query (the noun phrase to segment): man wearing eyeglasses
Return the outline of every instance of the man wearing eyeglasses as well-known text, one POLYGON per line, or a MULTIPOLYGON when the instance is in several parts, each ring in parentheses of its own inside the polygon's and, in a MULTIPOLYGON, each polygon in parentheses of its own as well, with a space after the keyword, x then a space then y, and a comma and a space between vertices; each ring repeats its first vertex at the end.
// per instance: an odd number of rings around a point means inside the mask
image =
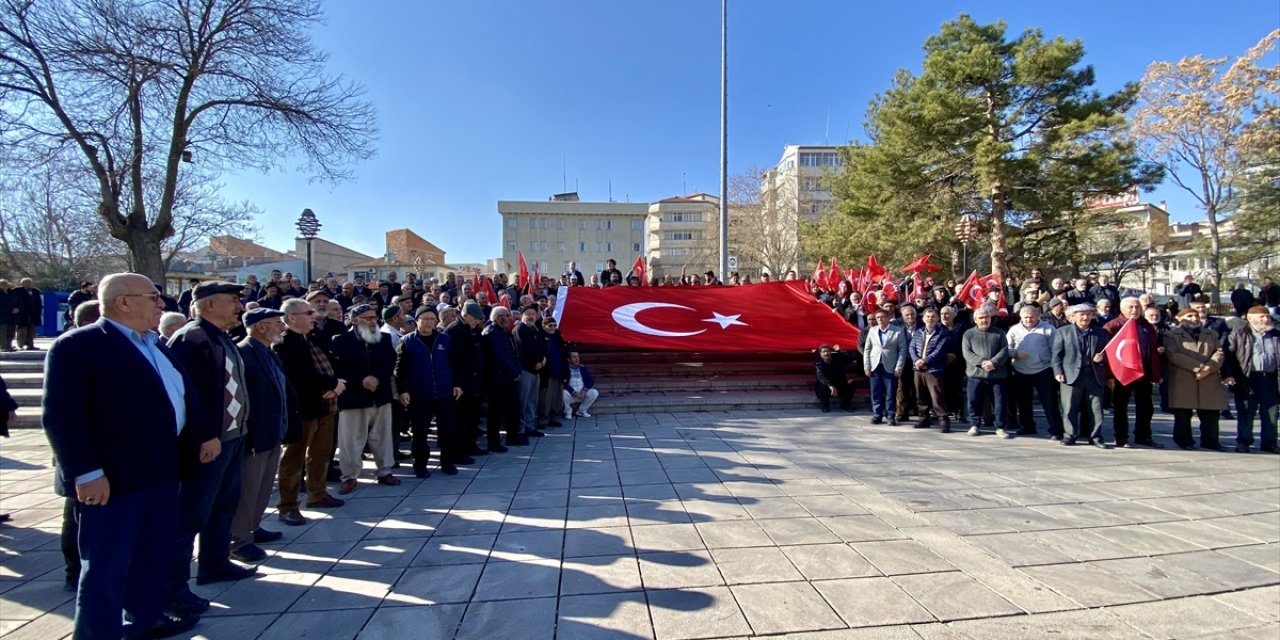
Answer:
POLYGON ((155 333, 163 307, 151 281, 142 275, 121 273, 104 277, 99 290, 103 317, 96 322, 63 335, 51 349, 46 359, 42 420, 70 494, 80 502, 78 547, 83 564, 78 585, 74 632, 75 638, 164 637, 186 632, 196 624, 196 615, 166 616, 163 610, 177 534, 179 471, 195 468, 197 443, 187 431, 188 417, 197 414, 196 391, 176 360, 155 333), (124 626, 122 612, 129 614, 130 623, 124 626))

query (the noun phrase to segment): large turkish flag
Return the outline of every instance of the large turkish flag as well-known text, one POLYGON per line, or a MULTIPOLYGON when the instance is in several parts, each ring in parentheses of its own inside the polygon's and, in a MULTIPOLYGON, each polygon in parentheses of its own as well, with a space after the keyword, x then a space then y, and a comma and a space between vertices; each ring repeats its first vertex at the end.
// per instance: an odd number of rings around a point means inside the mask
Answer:
POLYGON ((554 314, 564 338, 569 341, 598 345, 654 350, 733 352, 791 352, 812 350, 822 343, 839 344, 852 351, 858 343, 858 331, 828 307, 818 302, 807 292, 803 281, 782 281, 741 286, 615 287, 600 289, 585 287, 560 287, 554 314))

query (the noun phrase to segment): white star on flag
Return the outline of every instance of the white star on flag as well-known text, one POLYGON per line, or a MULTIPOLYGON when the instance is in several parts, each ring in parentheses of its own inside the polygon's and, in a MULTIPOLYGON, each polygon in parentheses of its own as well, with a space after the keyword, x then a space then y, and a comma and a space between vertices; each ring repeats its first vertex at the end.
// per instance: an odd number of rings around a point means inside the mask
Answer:
POLYGON ((724 315, 713 311, 713 318, 704 319, 701 321, 719 324, 721 329, 725 329, 729 326, 735 325, 746 326, 750 326, 747 324, 738 320, 741 314, 729 315, 724 315))

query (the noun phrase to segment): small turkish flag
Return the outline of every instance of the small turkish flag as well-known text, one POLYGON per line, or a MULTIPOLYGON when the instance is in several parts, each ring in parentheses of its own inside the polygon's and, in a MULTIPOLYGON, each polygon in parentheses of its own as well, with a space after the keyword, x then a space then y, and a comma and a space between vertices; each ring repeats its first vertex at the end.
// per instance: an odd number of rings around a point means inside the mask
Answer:
POLYGON ((528 290, 526 291, 532 295, 533 291, 530 280, 530 276, 527 264, 522 252, 518 252, 518 261, 519 289, 522 290, 528 290))
POLYGON ((644 256, 640 254, 637 258, 632 268, 633 275, 636 275, 640 281, 640 286, 647 286, 648 284, 646 264, 645 265, 644 256))
POLYGON ((1129 318, 1105 348, 1108 365, 1113 377, 1122 385, 1128 385, 1143 377, 1144 371, 1140 343, 1141 337, 1137 323, 1134 319, 1129 318))
POLYGON ((986 289, 976 269, 974 270, 963 284, 960 291, 956 297, 956 301, 966 305, 969 309, 974 310, 981 306, 986 294, 986 289))
POLYGON ((584 287, 560 287, 555 314, 565 341, 648 350, 724 352, 789 352, 810 351, 821 343, 842 344, 851 348, 858 343, 858 331, 833 311, 813 298, 802 280, 764 283, 749 287, 617 287, 598 289, 584 287))

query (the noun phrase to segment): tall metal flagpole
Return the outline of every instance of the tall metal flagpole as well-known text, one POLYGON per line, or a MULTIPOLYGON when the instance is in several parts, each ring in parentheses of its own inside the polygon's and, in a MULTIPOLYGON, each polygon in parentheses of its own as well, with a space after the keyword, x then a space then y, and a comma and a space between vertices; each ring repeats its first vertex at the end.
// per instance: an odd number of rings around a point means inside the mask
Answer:
POLYGON ((728 0, 722 0, 722 45, 721 86, 721 139, 720 194, 719 276, 722 282, 728 282, 728 218, 727 133, 727 8, 728 0))

